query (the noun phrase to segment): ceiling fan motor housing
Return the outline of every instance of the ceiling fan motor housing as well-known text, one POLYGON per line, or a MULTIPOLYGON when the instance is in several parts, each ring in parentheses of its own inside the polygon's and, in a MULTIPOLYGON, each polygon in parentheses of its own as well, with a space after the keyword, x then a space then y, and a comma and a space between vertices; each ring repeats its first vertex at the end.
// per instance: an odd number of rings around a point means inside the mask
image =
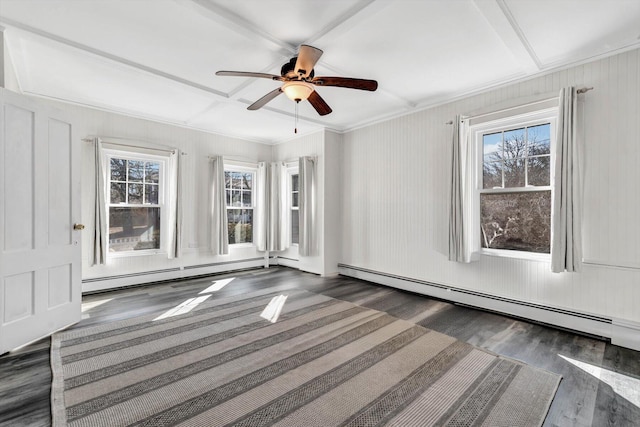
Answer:
MULTIPOLYGON (((298 79, 299 75, 295 71, 295 67, 298 57, 293 57, 290 61, 284 64, 281 68, 281 76, 290 79, 298 79)), ((315 73, 313 69, 312 69, 308 76, 307 81, 313 78, 315 73)), ((307 70, 299 70, 301 74, 305 74, 307 70)))

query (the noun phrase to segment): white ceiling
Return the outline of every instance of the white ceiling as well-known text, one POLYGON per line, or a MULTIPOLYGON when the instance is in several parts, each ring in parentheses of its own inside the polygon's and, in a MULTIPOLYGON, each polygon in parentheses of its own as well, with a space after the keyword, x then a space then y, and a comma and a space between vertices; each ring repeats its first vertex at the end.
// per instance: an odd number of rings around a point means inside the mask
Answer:
POLYGON ((329 87, 317 89, 334 111, 321 118, 306 101, 300 104, 300 133, 310 133, 322 128, 344 131, 534 75, 640 46, 640 0, 211 0, 0 0, 0 24, 4 29, 5 43, 22 92, 270 144, 294 137, 294 103, 281 95, 259 111, 247 111, 247 106, 279 85, 272 80, 214 76, 217 70, 253 71, 279 74, 281 65, 294 56, 301 42, 324 50, 314 74, 375 79, 380 83, 376 92, 329 87))

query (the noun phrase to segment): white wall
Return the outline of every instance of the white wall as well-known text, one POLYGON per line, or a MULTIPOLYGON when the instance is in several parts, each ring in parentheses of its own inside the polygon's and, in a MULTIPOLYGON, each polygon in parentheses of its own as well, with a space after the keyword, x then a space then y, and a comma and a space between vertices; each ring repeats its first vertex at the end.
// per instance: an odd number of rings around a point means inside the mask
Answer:
POLYGON ((296 244, 285 251, 273 253, 273 255, 277 255, 298 261, 293 263, 287 263, 285 259, 281 264, 294 266, 302 270, 312 272, 318 274, 324 274, 324 263, 322 255, 324 251, 324 209, 323 211, 325 193, 324 188, 324 171, 325 157, 324 153, 325 141, 325 131, 315 132, 315 133, 290 140, 273 146, 272 157, 274 161, 292 161, 297 159, 302 156, 311 156, 317 158, 316 169, 318 210, 317 211, 317 223, 318 227, 316 231, 317 244, 318 248, 317 254, 312 256, 299 256, 296 244))
POLYGON ((371 270, 475 291, 488 294, 625 320, 637 325, 640 320, 640 197, 640 52, 636 50, 522 82, 350 132, 344 135, 342 170, 342 263, 371 270), (539 94, 554 92, 567 85, 594 86, 594 90, 582 95, 581 118, 584 124, 584 256, 586 263, 581 273, 551 274, 549 263, 517 259, 483 256, 480 262, 467 265, 447 261, 451 125, 444 124, 453 119, 456 113, 464 114, 539 94))
MULTIPOLYGON (((125 275, 167 269, 261 258, 264 253, 257 252, 253 246, 238 248, 231 246, 229 255, 215 256, 210 253, 208 236, 210 229, 207 217, 209 199, 208 186, 209 172, 208 157, 212 155, 222 155, 229 158, 248 161, 271 161, 271 146, 188 129, 62 103, 53 103, 57 108, 68 111, 72 115, 78 137, 99 136, 106 140, 110 137, 124 138, 134 144, 138 141, 152 145, 174 147, 186 153, 182 158, 183 168, 183 257, 170 260, 164 255, 148 255, 114 259, 106 265, 91 266, 93 238, 94 163, 93 143, 82 141, 82 220, 86 227, 83 233, 82 280, 125 275)), ((119 285, 156 280, 160 277, 171 278, 165 274, 157 277, 143 276, 111 283, 119 285)), ((104 287, 85 283, 83 290, 94 290, 104 287)), ((233 269, 235 264, 229 264, 225 269, 233 269)))
POLYGON ((338 263, 340 259, 341 229, 342 231, 341 218, 342 186, 342 171, 343 135, 327 131, 325 133, 325 138, 324 187, 324 202, 322 207, 324 211, 324 275, 334 275, 338 273, 338 263))

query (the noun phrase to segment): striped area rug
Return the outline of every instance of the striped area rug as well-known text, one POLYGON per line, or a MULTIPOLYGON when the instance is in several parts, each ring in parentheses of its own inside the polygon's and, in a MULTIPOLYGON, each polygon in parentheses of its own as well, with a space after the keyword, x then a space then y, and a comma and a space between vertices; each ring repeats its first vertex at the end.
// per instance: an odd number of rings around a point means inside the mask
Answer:
POLYGON ((54 426, 262 426, 426 426, 435 425, 534 426, 542 424, 560 381, 558 375, 492 354, 456 339, 376 311, 320 295, 299 290, 289 292, 277 322, 266 320, 260 316, 271 300, 284 300, 272 291, 265 290, 228 298, 208 300, 186 313, 145 316, 118 322, 57 333, 52 337, 52 410, 54 426))

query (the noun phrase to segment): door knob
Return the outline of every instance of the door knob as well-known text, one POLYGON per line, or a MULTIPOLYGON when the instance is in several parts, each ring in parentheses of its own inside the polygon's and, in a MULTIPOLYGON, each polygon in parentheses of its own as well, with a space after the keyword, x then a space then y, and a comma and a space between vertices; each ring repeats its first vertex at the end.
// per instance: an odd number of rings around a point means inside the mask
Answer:
POLYGON ((82 230, 86 227, 82 224, 77 223, 73 225, 73 229, 76 230, 82 230))

